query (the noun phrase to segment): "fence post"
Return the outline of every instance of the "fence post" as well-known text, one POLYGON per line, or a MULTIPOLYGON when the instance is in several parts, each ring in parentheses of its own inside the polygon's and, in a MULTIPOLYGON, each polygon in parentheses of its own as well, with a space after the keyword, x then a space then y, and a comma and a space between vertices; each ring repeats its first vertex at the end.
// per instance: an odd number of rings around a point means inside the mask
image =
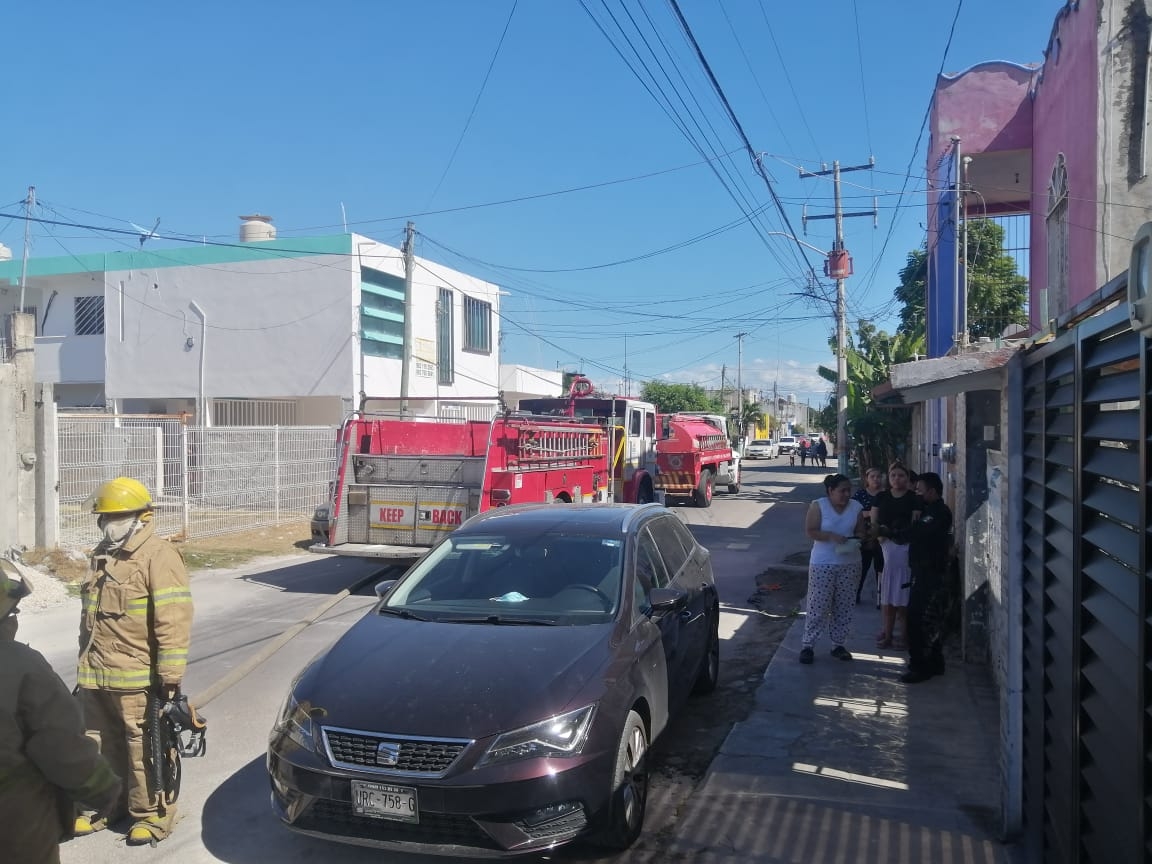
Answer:
POLYGON ((276 424, 273 428, 273 456, 274 482, 274 520, 275 524, 280 524, 280 472, 281 468, 280 461, 280 426, 276 424))
POLYGON ((154 427, 155 457, 155 491, 154 493, 157 498, 162 497, 165 483, 164 470, 164 448, 163 431, 162 426, 158 425, 154 427))
POLYGON ((182 532, 185 540, 190 538, 190 512, 189 489, 189 449, 188 426, 182 423, 180 429, 180 449, 182 488, 181 492, 182 510, 182 532))
POLYGON ((54 389, 51 383, 37 385, 38 391, 36 433, 37 474, 36 517, 35 543, 46 550, 59 546, 59 492, 58 449, 58 420, 54 398, 54 389))

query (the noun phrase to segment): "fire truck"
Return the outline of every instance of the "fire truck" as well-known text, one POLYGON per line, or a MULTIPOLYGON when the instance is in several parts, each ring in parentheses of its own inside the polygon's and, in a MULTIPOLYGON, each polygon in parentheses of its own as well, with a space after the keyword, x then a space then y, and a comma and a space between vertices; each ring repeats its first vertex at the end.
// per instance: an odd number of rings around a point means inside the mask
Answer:
POLYGON ((498 506, 529 502, 586 502, 609 499, 609 439, 603 426, 566 417, 536 417, 501 414, 490 421, 377 418, 356 414, 346 420, 339 431, 337 473, 330 497, 326 544, 313 547, 316 552, 382 558, 416 558, 472 515, 498 506))
POLYGON ((657 445, 658 471, 655 485, 669 497, 689 497, 695 506, 703 508, 709 507, 712 501, 714 488, 719 478, 726 482, 729 493, 739 492, 738 465, 727 435, 701 416, 672 414, 660 416, 662 435, 657 445))
POLYGON ((580 378, 566 398, 530 400, 533 404, 486 421, 450 419, 398 419, 355 412, 339 429, 336 475, 331 488, 324 542, 311 547, 315 552, 375 558, 408 559, 418 557, 469 517, 494 507, 530 502, 585 503, 610 500, 642 502, 655 500, 656 413, 652 405, 618 397, 591 398, 591 385, 580 378))

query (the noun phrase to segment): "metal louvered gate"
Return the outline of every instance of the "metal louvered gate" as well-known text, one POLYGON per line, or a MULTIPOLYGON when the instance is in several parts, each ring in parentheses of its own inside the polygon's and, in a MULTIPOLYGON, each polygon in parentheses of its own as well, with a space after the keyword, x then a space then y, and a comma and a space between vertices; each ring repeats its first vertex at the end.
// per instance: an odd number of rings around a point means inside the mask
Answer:
POLYGON ((1148 567, 1149 525, 1148 489, 1150 414, 1146 407, 1150 383, 1148 342, 1129 328, 1126 307, 1122 305, 1089 319, 1024 356, 1023 391, 1017 415, 1023 429, 1023 711, 1024 815, 1030 860, 1048 862, 1134 862, 1152 859, 1149 837, 1152 766, 1149 761, 1150 664, 1148 567))

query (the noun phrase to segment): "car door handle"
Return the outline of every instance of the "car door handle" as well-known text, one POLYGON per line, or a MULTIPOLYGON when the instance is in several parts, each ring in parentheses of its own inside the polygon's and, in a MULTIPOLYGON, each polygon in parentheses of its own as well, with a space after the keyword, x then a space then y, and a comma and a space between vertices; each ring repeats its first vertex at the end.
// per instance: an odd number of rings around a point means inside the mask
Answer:
POLYGON ((680 613, 679 617, 682 622, 686 624, 691 623, 703 617, 703 613, 694 612, 690 609, 686 609, 680 613))

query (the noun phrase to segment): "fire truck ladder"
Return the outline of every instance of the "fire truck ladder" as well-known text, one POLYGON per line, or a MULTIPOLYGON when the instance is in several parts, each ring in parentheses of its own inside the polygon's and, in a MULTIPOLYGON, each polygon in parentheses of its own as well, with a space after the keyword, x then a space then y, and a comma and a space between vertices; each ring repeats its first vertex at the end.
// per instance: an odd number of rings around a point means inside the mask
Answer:
POLYGON ((536 469, 579 466, 591 459, 604 458, 604 434, 599 430, 565 428, 561 426, 531 427, 521 427, 517 430, 518 436, 515 456, 509 459, 510 466, 525 469, 536 469))

